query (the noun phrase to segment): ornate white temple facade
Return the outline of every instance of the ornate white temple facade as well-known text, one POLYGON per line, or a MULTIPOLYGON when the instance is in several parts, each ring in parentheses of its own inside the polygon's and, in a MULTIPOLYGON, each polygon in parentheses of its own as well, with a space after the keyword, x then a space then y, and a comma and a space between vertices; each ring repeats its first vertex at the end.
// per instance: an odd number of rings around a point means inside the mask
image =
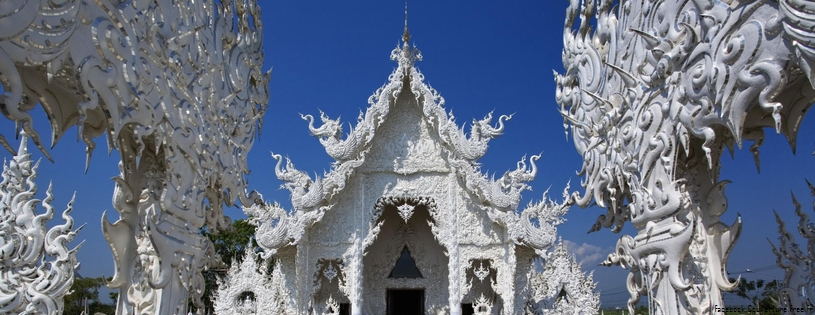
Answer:
POLYGON ((250 304, 257 313, 324 314, 398 314, 457 314, 510 314, 555 312, 559 294, 564 290, 568 294, 559 301, 571 308, 569 314, 595 314, 600 303, 590 276, 586 277, 575 262, 566 258, 565 250, 551 256, 571 263, 572 268, 548 268, 563 275, 559 277, 541 277, 535 267, 535 257, 547 257, 556 240, 556 228, 573 202, 565 191, 563 204, 545 200, 518 211, 521 194, 536 175, 536 156, 518 161, 516 169, 495 180, 482 173, 477 162, 486 152, 488 142, 502 133, 504 122, 512 117, 503 115, 492 125, 492 113, 473 123, 469 137, 443 108, 444 99, 424 82, 424 77, 413 64, 421 59, 420 51, 408 46, 409 36, 406 29, 403 46, 393 50, 390 57, 399 63, 385 85, 369 98, 369 107, 344 140, 340 122, 321 114, 322 126, 315 126, 312 115, 301 116, 309 122, 309 129, 336 161, 323 177, 312 178, 279 155, 272 154, 277 161, 275 173, 291 193, 292 211, 256 200, 256 205, 243 209, 258 226, 256 238, 268 258, 275 258, 275 288, 254 289, 265 276, 246 277, 246 273, 256 273, 255 268, 242 268, 223 283, 216 304, 225 313, 250 304), (239 283, 238 278, 254 279, 255 284, 239 283), (250 303, 245 299, 252 296, 264 296, 250 303), (266 298, 272 295, 278 296, 274 302, 266 298))

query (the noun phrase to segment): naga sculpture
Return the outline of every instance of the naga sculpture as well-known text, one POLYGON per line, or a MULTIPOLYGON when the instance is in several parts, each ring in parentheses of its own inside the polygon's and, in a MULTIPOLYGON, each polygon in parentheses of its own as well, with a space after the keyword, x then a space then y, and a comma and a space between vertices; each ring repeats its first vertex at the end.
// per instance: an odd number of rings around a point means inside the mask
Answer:
POLYGON ((813 54, 813 2, 797 0, 763 1, 721 1, 717 0, 661 1, 572 0, 565 14, 563 60, 565 74, 555 74, 556 96, 567 132, 571 131, 577 151, 583 156, 584 195, 575 195, 577 206, 586 207, 594 203, 608 210, 597 219, 591 231, 607 227, 618 233, 627 220, 637 229, 637 236, 622 236, 604 264, 621 266, 631 271, 627 281, 629 312, 643 294, 647 296, 650 314, 702 314, 724 305, 721 290, 732 290, 736 284, 727 280, 726 261, 741 232, 741 217, 728 226, 719 219, 728 207, 724 189, 728 181, 719 180, 720 158, 726 146, 731 151, 745 140, 754 141, 750 149, 759 168, 759 151, 766 127, 785 135, 793 148, 801 117, 815 100, 815 74, 812 70, 813 54))
POLYGON ((74 280, 74 274, 79 265, 75 256, 81 244, 71 250, 67 247, 84 225, 73 231, 74 220, 69 214, 72 210, 73 198, 61 215, 66 223, 47 228, 46 222, 54 218, 52 186, 49 186, 44 200, 33 199, 39 189, 36 183, 38 163, 33 163, 27 149, 28 136, 22 131, 21 143, 16 155, 8 163, 4 162, 2 177, 0 184, 0 314, 39 314, 58 315, 62 313, 64 305, 63 299, 69 292, 74 280), (36 208, 41 201, 45 212, 38 215, 36 208))
POLYGON ((244 175, 248 172, 246 158, 260 127, 268 96, 269 73, 263 73, 262 26, 259 7, 255 1, 145 0, 107 1, 41 1, 11 0, 0 3, 0 76, 4 93, 0 98, 0 108, 5 116, 30 135, 35 144, 48 156, 28 112, 39 103, 50 121, 53 145, 72 126, 77 125, 79 138, 87 144, 86 156, 89 164, 95 145, 93 138, 104 135, 110 150, 117 149, 121 156, 113 204, 120 218, 112 225, 103 214, 103 231, 113 253, 116 269, 109 287, 120 288, 117 312, 123 314, 186 314, 189 297, 200 310, 204 284, 200 271, 209 265, 212 251, 210 241, 198 232, 204 226, 214 232, 231 226, 222 211, 224 204, 233 205, 239 199, 247 204, 244 175))

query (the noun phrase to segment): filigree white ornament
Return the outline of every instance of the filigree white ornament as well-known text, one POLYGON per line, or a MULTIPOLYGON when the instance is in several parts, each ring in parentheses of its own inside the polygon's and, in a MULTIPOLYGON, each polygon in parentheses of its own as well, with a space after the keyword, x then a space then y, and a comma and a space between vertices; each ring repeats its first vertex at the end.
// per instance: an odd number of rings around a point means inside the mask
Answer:
POLYGON ((320 313, 313 313, 316 315, 339 315, 340 311, 339 304, 334 300, 333 296, 329 296, 328 300, 327 300, 325 305, 323 308, 325 309, 320 313))
POLYGON ((566 14, 563 33, 564 74, 556 74, 557 98, 567 131, 571 131, 577 151, 583 158, 584 194, 575 196, 577 206, 586 207, 595 203, 608 210, 596 220, 591 232, 604 227, 619 233, 627 220, 637 229, 637 236, 622 236, 605 264, 622 266, 632 272, 627 283, 630 313, 642 294, 647 296, 650 314, 702 314, 724 305, 721 290, 733 290, 737 285, 728 280, 726 268, 727 259, 740 234, 741 218, 728 226, 719 219, 728 207, 723 188, 730 182, 719 180, 720 159, 725 147, 730 149, 746 140, 754 142, 750 147, 757 166, 765 127, 785 134, 793 147, 802 116, 815 101, 812 31, 812 3, 803 0, 757 1, 657 1, 572 0, 566 14))
POLYGON ((553 315, 560 314, 571 314, 580 315, 597 314, 600 304, 600 295, 594 291, 597 284, 593 282, 591 272, 587 275, 582 272, 580 266, 566 248, 562 241, 558 243, 543 261, 544 272, 539 272, 533 269, 527 274, 529 282, 525 312, 530 315, 549 314, 553 315), (559 297, 561 291, 566 291, 566 297, 559 297))
MULTIPOLYGON (((815 248, 815 226, 811 223, 808 215, 802 211, 802 207, 793 194, 792 199, 796 214, 799 218, 798 233, 807 240, 806 248, 808 249, 806 253, 802 252, 794 237, 786 228, 785 224, 779 215, 775 213, 778 228, 780 243, 778 247, 770 241, 773 252, 777 258, 777 265, 785 271, 784 281, 777 290, 779 306, 799 310, 790 313, 795 314, 809 314, 815 306, 815 271, 812 267, 815 253, 811 249, 815 248)), ((815 188, 807 181, 808 186, 815 197, 815 188)))
POLYGON ((332 282, 333 280, 337 275, 338 274, 337 271, 331 263, 329 261, 328 266, 323 272, 323 275, 330 281, 328 282, 332 282))
POLYGON ((231 228, 223 213, 223 204, 234 205, 238 198, 249 204, 245 194, 246 156, 260 127, 267 100, 269 74, 260 71, 263 59, 260 11, 255 1, 209 1, 187 0, 169 2, 153 0, 97 1, 45 1, 9 0, 0 8, 0 66, 4 95, 0 97, 2 111, 32 137, 33 142, 50 158, 33 126, 31 111, 39 101, 51 124, 53 144, 71 127, 77 125, 79 138, 86 143, 86 169, 96 146, 92 138, 105 135, 109 150, 118 149, 122 159, 114 197, 114 207, 121 219, 112 224, 103 219, 103 232, 114 254, 115 274, 108 286, 120 289, 117 313, 186 313, 188 297, 200 308, 204 284, 200 271, 211 263, 211 244, 197 232, 205 225, 212 231, 231 228))
POLYGON ((215 313, 220 315, 245 314, 250 310, 256 314, 296 314, 287 303, 288 299, 288 293, 285 289, 284 280, 278 265, 274 267, 271 275, 267 274, 267 260, 258 266, 257 255, 251 251, 252 246, 248 246, 241 263, 235 262, 230 266, 226 276, 218 280, 218 288, 212 294, 215 313))
POLYGON ((406 203, 405 204, 398 206, 397 209, 401 218, 407 223, 413 213, 414 208, 415 207, 411 205, 406 203))
POLYGON ((488 268, 484 268, 483 263, 482 261, 479 261, 479 268, 474 269, 474 273, 475 275, 479 280, 483 282, 484 279, 489 276, 490 272, 488 268))
POLYGON ((473 305, 474 315, 492 315, 492 301, 488 300, 483 294, 474 301, 473 305))
POLYGON ((64 306, 63 299, 69 292, 74 280, 75 270, 80 266, 76 259, 76 253, 82 244, 70 250, 67 246, 84 225, 73 231, 74 219, 69 215, 72 210, 73 198, 62 213, 65 223, 48 228, 46 223, 54 217, 52 186, 47 187, 46 197, 41 203, 46 212, 38 214, 36 209, 41 200, 33 199, 39 189, 36 183, 38 163, 33 163, 27 149, 28 136, 22 131, 20 145, 16 155, 9 161, 3 164, 2 180, 0 186, 0 264, 0 314, 61 314, 64 306))

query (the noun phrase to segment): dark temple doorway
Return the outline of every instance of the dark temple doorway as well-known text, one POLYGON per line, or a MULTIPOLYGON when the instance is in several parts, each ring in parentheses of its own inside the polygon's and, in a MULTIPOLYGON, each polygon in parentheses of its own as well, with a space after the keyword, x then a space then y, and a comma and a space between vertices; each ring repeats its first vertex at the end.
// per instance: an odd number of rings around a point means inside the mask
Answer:
POLYGON ((424 289, 387 289, 387 315, 424 315, 424 289))

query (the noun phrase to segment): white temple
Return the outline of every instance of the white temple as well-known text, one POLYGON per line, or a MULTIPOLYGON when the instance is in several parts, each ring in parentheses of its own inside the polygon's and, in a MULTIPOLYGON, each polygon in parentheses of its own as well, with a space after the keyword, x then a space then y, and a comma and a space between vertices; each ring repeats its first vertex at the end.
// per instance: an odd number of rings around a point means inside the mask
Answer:
POLYGON ((595 314, 599 304, 598 296, 593 293, 594 283, 579 270, 579 266, 562 250, 552 256, 571 264, 572 268, 548 268, 568 276, 542 278, 535 268, 534 258, 546 255, 556 240, 556 227, 573 202, 565 191, 563 204, 545 200, 518 212, 521 194, 536 175, 536 156, 519 161, 516 168, 494 181, 482 173, 477 162, 486 152, 488 142, 502 133, 504 122, 512 117, 501 115, 496 126, 491 125, 492 113, 473 123, 469 138, 443 107, 444 99, 424 82, 424 77, 413 64, 423 58, 417 49, 408 45, 410 37, 406 27, 402 46, 393 50, 390 57, 399 64, 386 83, 369 98, 369 107, 344 140, 340 121, 321 115, 322 125, 315 128, 313 116, 305 115, 311 134, 319 139, 328 154, 336 160, 325 176, 313 179, 277 154, 276 175, 291 193, 292 212, 256 199, 256 205, 243 209, 258 226, 256 237, 267 258, 275 257, 274 286, 267 288, 271 281, 248 266, 235 266, 221 287, 216 303, 220 315, 249 305, 256 308, 249 313, 330 314, 497 314, 545 313, 560 304, 574 314, 595 314), (567 298, 556 299, 562 288, 567 292, 567 298), (247 304, 246 296, 258 297, 256 302, 247 304))
MULTIPOLYGON (((519 211, 520 195, 536 174, 535 156, 495 181, 482 173, 477 162, 486 152, 488 142, 502 133, 506 115, 491 125, 491 115, 474 123, 468 136, 443 109, 443 99, 425 83, 414 63, 422 58, 409 44, 408 32, 391 56, 399 64, 345 139, 340 122, 321 115, 322 125, 315 128, 313 116, 303 116, 335 162, 324 177, 311 178, 277 155, 276 175, 291 192, 292 210, 258 200, 245 211, 259 227, 256 237, 274 271, 264 275, 250 258, 223 279, 216 301, 218 314, 485 314, 596 314, 599 302, 591 281, 561 245, 554 248, 556 228, 570 205, 604 207, 590 231, 608 228, 616 233, 631 225, 637 235, 623 235, 604 264, 627 268, 628 313, 645 296, 650 314, 710 314, 726 306, 723 292, 736 289, 725 267, 742 229, 741 216, 729 225, 721 221, 728 208, 720 156, 748 139, 757 168, 766 127, 787 137, 794 152, 801 120, 815 102, 815 4, 808 0, 752 1, 570 0, 563 26, 563 73, 556 75, 556 101, 582 161, 582 193, 566 194, 561 204, 545 200, 519 211)), ((43 224, 54 215, 50 191, 42 202, 45 213, 36 213, 36 168, 26 150, 27 136, 50 161, 31 114, 38 103, 47 116, 54 144, 76 125, 89 164, 99 136, 121 157, 112 202, 118 218, 102 214, 102 228, 115 260, 115 273, 107 287, 118 289, 117 314, 187 314, 189 301, 202 313, 203 269, 219 264, 211 242, 199 232, 204 227, 215 233, 230 226, 222 207, 252 201, 246 191, 247 158, 267 107, 269 72, 263 73, 263 31, 258 1, 139 0, 55 1, 6 0, 0 6, 0 112, 15 123, 15 135, 23 137, 19 155, 0 134, 0 144, 16 155, 4 168, 0 196, 0 314, 59 313, 74 276, 76 250, 65 247, 75 235, 70 204, 63 213, 66 224, 43 224)), ((800 252, 792 235, 780 224, 781 243, 774 250, 786 278, 778 292, 781 306, 796 314, 812 313, 815 254, 800 252)), ((796 210, 801 234, 813 248, 815 230, 804 213, 796 210)))

